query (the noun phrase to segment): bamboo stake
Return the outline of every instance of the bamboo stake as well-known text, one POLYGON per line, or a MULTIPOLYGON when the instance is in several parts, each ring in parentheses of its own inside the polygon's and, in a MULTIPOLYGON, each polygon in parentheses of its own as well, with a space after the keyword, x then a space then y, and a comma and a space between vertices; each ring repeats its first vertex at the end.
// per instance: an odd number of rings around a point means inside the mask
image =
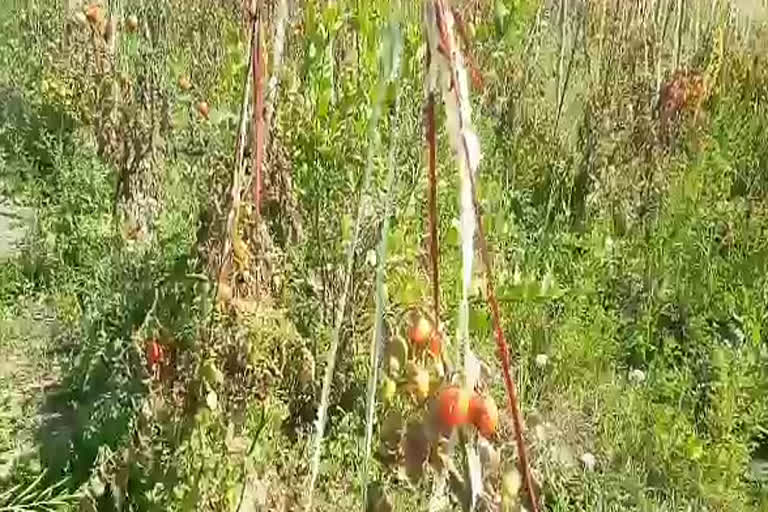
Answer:
POLYGON ((694 21, 693 19, 694 27, 694 38, 693 51, 695 55, 698 50, 700 35, 700 28, 702 7, 700 1, 695 1, 694 21))
POLYGON ((662 65, 663 55, 662 55, 667 25, 669 18, 669 8, 666 2, 670 0, 659 0, 659 9, 658 18, 659 22, 656 33, 657 33, 655 49, 656 49, 656 84, 654 98, 654 103, 658 102, 662 80, 662 65))
MULTIPOLYGON (((232 183, 230 189, 230 209, 228 213, 224 237, 224 241, 218 273, 216 287, 216 296, 220 294, 222 284, 225 280, 230 258, 232 253, 232 242, 234 234, 236 217, 240 206, 240 183, 244 165, 245 140, 246 138, 248 113, 252 84, 253 59, 249 58, 248 68, 246 74, 241 107, 238 135, 235 146, 235 163, 232 174, 232 183)), ((251 23, 250 34, 250 46, 248 55, 252 57, 256 31, 256 19, 254 18, 251 23)))
POLYGON ((351 285, 355 251, 359 240, 364 216, 368 205, 368 191, 372 177, 376 150, 379 144, 378 122, 381 116, 386 87, 386 81, 383 76, 378 83, 368 128, 369 144, 358 206, 352 236, 347 247, 343 286, 336 310, 330 345, 326 358, 326 364, 312 445, 310 472, 307 493, 306 510, 312 510, 313 504, 313 491, 319 474, 322 446, 327 420, 333 376, 335 369, 339 344, 340 332, 344 319, 344 315, 351 285))
POLYGON ((556 88, 556 99, 559 105, 559 99, 562 94, 564 67, 564 58, 566 41, 568 8, 568 0, 561 0, 560 19, 560 39, 558 65, 556 88))
MULTIPOLYGON (((386 304, 385 280, 388 236, 394 199, 394 187, 396 175, 396 150, 399 140, 399 123, 400 93, 396 91, 393 108, 388 155, 388 172, 385 191, 385 210, 380 232, 380 238, 378 246, 375 294, 375 325, 370 354, 370 367, 366 403, 365 447, 362 468, 362 507, 365 512, 368 506, 368 477, 376 402, 376 389, 378 385, 380 360, 384 345, 384 319, 386 304)), ((399 27, 399 16, 392 14, 390 23, 384 35, 382 43, 383 49, 383 72, 389 84, 397 85, 400 69, 400 54, 402 50, 401 33, 399 27)), ((399 14, 399 4, 395 4, 394 12, 399 14)), ((370 142, 379 144, 379 137, 370 142)))
POLYGON ((385 191, 386 202, 384 217, 380 231, 380 237, 377 255, 377 264, 375 294, 375 326, 372 342, 370 362, 371 367, 368 385, 367 395, 365 449, 362 467, 362 503, 363 511, 367 511, 369 461, 371 457, 371 450, 376 400, 376 391, 379 379, 379 367, 384 344, 384 317, 386 306, 385 279, 387 252, 387 245, 394 198, 393 194, 395 181, 396 157, 395 152, 397 147, 399 128, 397 118, 400 100, 398 95, 395 100, 393 125, 391 131, 392 137, 388 154, 388 173, 385 191))

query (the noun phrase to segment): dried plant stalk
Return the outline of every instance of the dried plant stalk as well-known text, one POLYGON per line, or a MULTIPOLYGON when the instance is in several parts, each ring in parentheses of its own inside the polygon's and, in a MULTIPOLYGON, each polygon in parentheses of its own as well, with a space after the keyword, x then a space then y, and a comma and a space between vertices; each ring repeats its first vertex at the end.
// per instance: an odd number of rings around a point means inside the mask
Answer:
MULTIPOLYGON (((371 456, 371 449, 376 400, 376 390, 378 385, 380 361, 384 343, 384 317, 386 306, 385 277, 387 254, 387 244, 394 199, 394 189, 396 162, 396 149, 398 145, 399 129, 397 118, 400 104, 399 94, 396 94, 395 99, 388 158, 388 173, 385 188, 386 205, 381 228, 377 256, 377 266, 375 290, 375 325, 370 354, 370 367, 366 401, 366 431, 364 457, 362 467, 362 503, 364 512, 367 506, 368 476, 368 466, 371 456)), ((391 24, 384 38, 383 58, 390 61, 384 65, 387 82, 396 84, 399 76, 399 64, 402 45, 399 27, 395 24, 391 24)))
MULTIPOLYGON (((264 77, 265 73, 263 36, 262 23, 257 13, 257 22, 255 22, 255 43, 252 47, 252 54, 253 90, 254 96, 253 101, 254 107, 252 113, 253 158, 252 171, 254 178, 253 188, 255 213, 255 233, 259 234, 261 223, 261 202, 262 172, 264 152, 264 77)), ((257 235, 256 240, 260 240, 257 235)))
POLYGON ((699 0, 695 3, 694 22, 694 39, 693 48, 694 54, 698 49, 699 41, 700 37, 702 4, 699 0))
MULTIPOLYGON (((441 90, 446 112, 447 130, 459 169, 461 186, 460 190, 462 254, 462 297, 459 309, 458 337, 464 348, 465 378, 467 387, 473 388, 477 362, 470 348, 468 326, 468 293, 471 279, 475 228, 479 230, 482 257, 485 265, 488 285, 488 294, 510 406, 513 414, 517 446, 524 480, 534 512, 538 512, 538 503, 532 483, 525 445, 522 438, 523 424, 516 391, 509 368, 509 354, 501 327, 498 306, 493 289, 492 271, 474 190, 475 175, 481 158, 479 142, 471 124, 471 108, 468 91, 467 76, 461 53, 455 42, 453 32, 453 16, 443 0, 426 0, 425 5, 425 27, 431 56, 427 79, 427 92, 441 90)), ((474 445, 466 443, 467 459, 470 465, 470 501, 469 506, 471 510, 480 491, 478 484, 480 470, 474 445)))
MULTIPOLYGON (((253 58, 248 58, 249 63, 245 78, 241 108, 239 126, 235 147, 235 163, 232 175, 232 183, 230 189, 230 208, 228 212, 224 236, 223 245, 216 284, 217 288, 216 293, 217 297, 222 291, 221 287, 224 283, 228 288, 227 275, 232 254, 233 239, 235 235, 236 220, 240 205, 241 177, 244 171, 244 157, 249 104, 252 86, 252 70, 254 65, 253 58)), ((253 46, 255 45, 256 27, 257 22, 254 18, 251 25, 249 55, 253 56, 253 46)))
POLYGON ((607 0, 602 0, 601 4, 599 25, 598 46, 598 51, 596 71, 598 82, 601 76, 602 70, 603 48, 604 46, 605 30, 606 6, 607 0))
MULTIPOLYGON (((270 138, 275 126, 275 113, 280 82, 280 76, 285 48, 286 34, 286 27, 289 22, 289 14, 287 0, 277 0, 272 40, 271 65, 271 72, 267 81, 267 74, 270 67, 265 48, 266 31, 261 30, 262 42, 262 80, 265 81, 263 96, 263 116, 262 151, 261 155, 262 163, 266 160, 272 147, 270 138)), ((296 199, 292 194, 293 188, 290 173, 276 166, 269 178, 273 186, 278 186, 283 194, 283 202, 281 206, 284 210, 292 225, 292 235, 294 242, 298 242, 302 237, 301 221, 297 210, 296 199)), ((254 239, 259 240, 262 252, 270 243, 268 233, 263 225, 260 230, 257 222, 254 239)), ((254 172, 248 175, 246 189, 253 189, 255 204, 256 200, 256 176, 254 172)), ((263 195, 264 180, 263 177, 258 187, 262 194, 258 194, 260 202, 263 195)), ((262 178, 264 175, 264 163, 260 165, 262 178)), ((261 207, 256 209, 261 216, 261 207)))
POLYGON ((366 210, 368 201, 368 191, 372 177, 376 151, 379 145, 379 134, 377 128, 385 96, 388 75, 384 72, 377 87, 368 129, 369 143, 359 203, 351 240, 347 248, 344 281, 334 323, 329 350, 327 356, 320 401, 315 426, 315 433, 312 445, 312 454, 306 504, 306 509, 311 510, 313 506, 313 493, 319 472, 319 468, 322 451, 322 443, 326 426, 331 387, 335 368, 339 344, 339 338, 352 279, 352 269, 354 261, 354 255, 360 235, 364 214, 366 210))
MULTIPOLYGON (((465 387, 473 389, 477 378, 476 359, 471 350, 469 334, 469 292, 474 254, 474 240, 475 220, 471 195, 471 175, 476 172, 480 158, 479 142, 471 126, 471 112, 466 71, 461 52, 454 38, 454 20, 452 11, 447 8, 443 0, 425 2, 425 28, 430 56, 428 72, 426 78, 427 96, 434 95, 439 89, 446 109, 446 123, 448 135, 459 167, 460 183, 460 226, 462 261, 462 294, 459 309, 457 336, 458 340, 457 349, 460 355, 463 347, 465 387)), ((464 446, 469 464, 469 500, 468 507, 471 511, 481 491, 481 469, 473 442, 466 442, 464 446)))
POLYGON ((429 189, 428 198, 430 241, 430 261, 431 265, 433 312, 435 325, 439 330, 440 315, 439 292, 439 267, 438 263, 439 253, 439 244, 437 232, 437 182, 436 159, 436 137, 435 114, 435 92, 429 92, 425 112, 427 146, 428 158, 428 173, 429 189))
POLYGON ((565 97, 569 84, 577 47, 577 42, 584 24, 580 23, 577 26, 577 30, 574 35, 574 39, 571 45, 571 50, 568 62, 563 79, 562 86, 558 99, 555 123, 555 132, 557 131, 565 99, 565 97))
POLYGON ((663 55, 662 55, 664 43, 666 36, 667 28, 670 16, 670 10, 671 0, 659 0, 659 4, 658 23, 656 33, 656 88, 654 98, 654 104, 659 100, 662 82, 663 55))

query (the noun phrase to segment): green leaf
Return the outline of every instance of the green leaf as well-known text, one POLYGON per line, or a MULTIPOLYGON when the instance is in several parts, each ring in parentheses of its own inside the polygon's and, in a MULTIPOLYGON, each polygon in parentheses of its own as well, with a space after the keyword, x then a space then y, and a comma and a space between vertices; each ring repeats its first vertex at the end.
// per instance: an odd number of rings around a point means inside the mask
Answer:
POLYGON ((539 296, 543 298, 550 298, 554 297, 558 295, 560 291, 555 281, 554 275, 552 273, 549 269, 542 279, 539 289, 539 296))
POLYGON ((218 385, 222 384, 224 380, 224 376, 222 372, 216 367, 215 362, 211 360, 207 360, 203 365, 202 370, 202 376, 205 381, 209 386, 218 385))
POLYGON ((323 24, 327 27, 335 27, 339 19, 339 10, 337 2, 329 2, 323 12, 322 15, 323 24))
POLYGON ((215 125, 217 125, 227 121, 236 121, 236 116, 231 112, 226 110, 220 109, 212 109, 209 115, 210 122, 215 125))
POLYGON ((704 450, 703 446, 700 440, 696 436, 692 435, 688 439, 686 443, 686 450, 688 458, 692 460, 698 460, 703 456, 704 450))
POLYGON ((388 251, 393 255, 397 255, 402 252, 404 243, 403 238, 403 232, 399 229, 393 229, 389 231, 387 245, 388 243, 388 251))
POLYGON ((352 217, 348 214, 342 215, 341 224, 341 232, 342 240, 346 241, 350 240, 351 236, 352 228, 352 217))
POLYGON ((482 306, 476 305, 470 305, 469 322, 469 327, 472 332, 479 331, 485 333, 489 331, 490 327, 490 317, 487 311, 482 306))
POLYGON ((528 279, 525 283, 524 299, 528 300, 539 297, 541 293, 541 285, 537 280, 533 279, 528 279))
POLYGON ((331 101, 332 92, 330 88, 326 87, 321 90, 318 95, 317 104, 317 116, 323 119, 327 118, 331 101))
POLYGON ((400 61, 402 50, 402 36, 398 26, 394 24, 389 24, 384 33, 383 43, 381 47, 381 66, 383 78, 388 81, 394 81, 397 75, 400 65, 400 61))
POLYGON ((446 233, 444 237, 444 243, 450 247, 458 247, 460 238, 459 233, 459 226, 458 222, 453 223, 446 233))
POLYGON ((496 0, 494 4, 494 22, 496 29, 498 37, 502 37, 506 31, 506 24, 510 11, 508 7, 505 4, 503 0, 496 0))
POLYGON ((418 304, 421 300, 424 294, 424 287, 419 280, 404 276, 404 282, 397 294, 398 302, 403 305, 409 305, 418 304))

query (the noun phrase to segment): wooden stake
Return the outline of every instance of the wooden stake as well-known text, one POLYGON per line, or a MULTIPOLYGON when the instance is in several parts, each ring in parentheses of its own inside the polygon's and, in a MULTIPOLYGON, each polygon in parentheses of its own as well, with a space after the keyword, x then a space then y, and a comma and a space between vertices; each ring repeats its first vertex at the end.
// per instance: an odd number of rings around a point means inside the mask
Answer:
POLYGON ((252 113, 253 157, 252 171, 254 178, 253 188, 255 215, 255 232, 257 236, 253 239, 258 241, 261 227, 261 204, 262 172, 264 153, 264 73, 265 75, 263 40, 263 25, 258 12, 254 22, 254 42, 252 46, 253 74, 253 103, 254 107, 252 113))

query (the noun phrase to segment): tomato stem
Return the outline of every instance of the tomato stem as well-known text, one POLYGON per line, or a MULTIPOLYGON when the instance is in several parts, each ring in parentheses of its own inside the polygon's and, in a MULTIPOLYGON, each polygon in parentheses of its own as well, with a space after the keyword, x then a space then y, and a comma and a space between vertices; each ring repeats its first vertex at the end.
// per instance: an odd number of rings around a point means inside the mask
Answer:
POLYGON ((439 308, 439 279, 438 256, 439 244, 437 232, 438 221, 437 215, 436 137, 435 122, 434 93, 430 92, 427 99, 426 112, 426 134, 428 150, 428 175, 429 187, 428 196, 430 243, 430 259, 432 278, 433 311, 435 328, 439 330, 440 323, 439 308))

